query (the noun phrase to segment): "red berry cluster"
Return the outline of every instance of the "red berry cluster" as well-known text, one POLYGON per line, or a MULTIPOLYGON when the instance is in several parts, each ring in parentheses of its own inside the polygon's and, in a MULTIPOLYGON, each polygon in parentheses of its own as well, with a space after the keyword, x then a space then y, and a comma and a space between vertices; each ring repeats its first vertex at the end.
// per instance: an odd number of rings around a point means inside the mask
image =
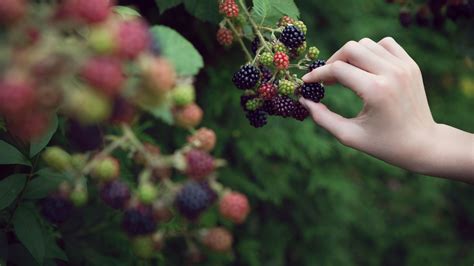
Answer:
POLYGON ((403 27, 408 27, 414 23, 421 27, 433 27, 437 29, 443 29, 448 19, 456 23, 462 20, 472 20, 474 17, 474 1, 470 0, 428 0, 414 6, 409 1, 399 0, 393 0, 389 1, 387 0, 388 3, 396 3, 400 5, 399 19, 400 23, 403 27))

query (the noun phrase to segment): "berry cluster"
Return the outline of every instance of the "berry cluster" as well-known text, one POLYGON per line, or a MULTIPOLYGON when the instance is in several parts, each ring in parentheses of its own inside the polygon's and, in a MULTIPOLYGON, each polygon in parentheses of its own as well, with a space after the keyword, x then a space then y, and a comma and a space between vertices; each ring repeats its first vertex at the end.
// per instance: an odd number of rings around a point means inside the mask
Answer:
POLYGON ((159 39, 152 35, 146 22, 138 16, 118 14, 112 5, 114 1, 106 0, 65 0, 53 5, 48 3, 41 6, 46 11, 36 15, 36 6, 24 0, 8 0, 0 2, 0 25, 9 43, 1 48, 6 51, 0 62, 0 115, 6 122, 9 133, 18 139, 25 142, 39 138, 47 129, 56 111, 77 122, 83 128, 107 122, 111 124, 132 123, 141 112, 162 106, 171 108, 176 124, 185 128, 190 128, 199 124, 202 118, 202 109, 194 103, 194 89, 188 80, 178 78, 173 65, 159 53, 159 39))
MULTIPOLYGON (((136 255, 143 258, 152 258, 165 243, 166 239, 183 236, 217 252, 229 251, 232 244, 232 234, 224 228, 199 228, 198 222, 202 213, 219 203, 222 218, 241 224, 249 214, 249 204, 246 196, 223 187, 218 181, 216 170, 225 162, 210 155, 216 144, 216 132, 207 128, 194 129, 202 121, 203 111, 195 102, 195 90, 190 77, 179 77, 175 68, 160 52, 159 38, 152 34, 146 22, 138 15, 120 13, 113 0, 79 0, 43 1, 34 4, 26 0, 0 0, 0 26, 7 42, 0 44, 3 53, 0 59, 0 118, 6 122, 7 132, 21 143, 34 141, 43 136, 56 113, 64 117, 64 131, 72 149, 67 151, 59 146, 49 146, 41 154, 42 164, 65 178, 55 191, 37 204, 45 220, 57 225, 67 222, 77 209, 91 203, 88 198, 97 198, 113 212, 121 212, 121 228, 129 237, 136 255), (170 154, 164 154, 156 144, 142 142, 138 122, 143 112, 155 113, 162 110, 174 119, 174 124, 191 132, 184 146, 170 154), (180 221, 179 226, 163 226, 172 219, 180 221), (131 173, 136 174, 136 178, 123 178, 131 173), (174 173, 188 178, 175 178, 174 173), (90 197, 96 190, 99 197, 90 197), (119 154, 129 154, 127 159, 119 154)), ((233 0, 225 0, 220 5, 221 12, 231 19, 239 16, 239 8, 233 0)), ((222 28, 218 35, 223 45, 230 45, 233 40, 233 33, 222 28)), ((242 87, 249 87, 251 82, 242 82, 242 87)), ((261 79, 259 71, 253 78, 257 80, 261 79)))
MULTIPOLYGON (((325 60, 318 60, 319 51, 316 46, 307 47, 306 38, 307 28, 304 22, 287 16, 282 17, 275 28, 257 26, 252 20, 252 16, 242 16, 236 17, 228 16, 221 22, 217 35, 218 42, 222 45, 227 46, 231 45, 233 40, 251 39, 251 55, 241 41, 239 41, 248 58, 248 62, 242 66, 232 77, 232 81, 237 88, 244 91, 240 101, 242 107, 251 126, 258 128, 267 124, 267 116, 291 117, 302 122, 309 115, 308 111, 297 100, 300 96, 318 103, 324 96, 324 88, 322 84, 318 83, 305 84, 298 76, 290 71, 294 68, 309 72, 325 64, 325 60), (253 26, 253 36, 246 35, 240 29, 249 25, 253 26)), ((235 0, 226 0, 220 4, 231 2, 235 0)))
POLYGON ((400 24, 404 27, 408 27, 414 23, 421 27, 433 27, 437 29, 443 29, 447 19, 448 19, 456 23, 463 20, 472 20, 474 17, 474 0, 428 0, 416 5, 409 1, 399 0, 387 0, 388 3, 398 3, 401 7, 399 17, 400 24))

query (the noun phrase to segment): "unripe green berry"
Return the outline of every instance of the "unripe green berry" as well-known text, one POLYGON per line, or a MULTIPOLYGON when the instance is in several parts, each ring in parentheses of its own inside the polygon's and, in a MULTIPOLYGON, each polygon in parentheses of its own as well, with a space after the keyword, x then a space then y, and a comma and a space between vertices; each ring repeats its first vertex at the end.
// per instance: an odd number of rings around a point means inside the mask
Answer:
POLYGON ((279 89, 279 93, 285 95, 290 95, 294 94, 294 92, 296 88, 296 86, 294 82, 287 80, 280 80, 278 88, 279 89))
POLYGON ((118 176, 120 172, 120 167, 119 163, 116 158, 110 157, 106 157, 98 160, 101 160, 97 162, 92 171, 92 175, 100 180, 105 181, 111 180, 112 179, 118 176))
POLYGON ((154 201, 158 195, 158 193, 157 189, 153 184, 146 182, 144 183, 139 185, 138 190, 138 195, 140 199, 141 202, 146 204, 150 203, 154 201))
POLYGON ((269 67, 270 66, 273 64, 273 54, 269 52, 265 52, 261 54, 260 54, 259 58, 259 62, 265 66, 269 67))
POLYGON ((81 90, 76 90, 70 93, 68 105, 72 113, 81 123, 86 124, 93 124, 101 122, 108 118, 111 112, 111 105, 109 100, 104 96, 90 89, 79 89, 81 90))
POLYGON ((86 164, 87 162, 87 157, 83 154, 73 154, 71 157, 71 164, 74 169, 78 170, 82 170, 86 164))
POLYGON ((306 40, 300 47, 298 47, 296 51, 298 56, 299 56, 305 53, 307 46, 306 40))
POLYGON ((79 207, 83 206, 87 203, 88 199, 88 194, 86 190, 83 186, 78 186, 71 192, 69 196, 71 201, 72 201, 75 206, 79 207))
POLYGON ((132 241, 132 249, 135 255, 140 258, 145 259, 149 259, 153 257, 155 252, 152 238, 149 236, 141 236, 134 238, 132 241))
POLYGON ((313 46, 311 47, 309 47, 307 55, 309 56, 307 57, 313 60, 317 58, 319 54, 319 49, 317 47, 313 46))
POLYGON ((278 52, 282 52, 287 53, 288 51, 287 47, 282 43, 280 42, 276 42, 273 46, 273 50, 275 53, 278 52))
POLYGON ((174 102, 175 105, 180 106, 184 106, 190 104, 195 101, 195 89, 192 85, 188 84, 184 84, 178 86, 173 89, 172 94, 172 98, 174 102))
POLYGON ((88 37, 88 42, 90 47, 95 51, 100 54, 109 54, 115 51, 116 49, 116 43, 113 35, 110 30, 105 27, 95 27, 97 28, 92 28, 90 33, 88 37))
POLYGON ((293 25, 299 28, 303 33, 304 34, 306 35, 307 31, 307 28, 304 22, 302 21, 297 21, 293 23, 293 25))
POLYGON ((43 160, 48 164, 48 166, 58 171, 64 171, 70 168, 71 166, 71 158, 70 154, 65 151, 62 148, 56 146, 52 147, 46 148, 42 155, 43 160))
POLYGON ((252 111, 253 111, 259 108, 263 105, 263 101, 261 99, 257 98, 253 99, 252 99, 248 101, 247 101, 246 105, 246 109, 252 111))

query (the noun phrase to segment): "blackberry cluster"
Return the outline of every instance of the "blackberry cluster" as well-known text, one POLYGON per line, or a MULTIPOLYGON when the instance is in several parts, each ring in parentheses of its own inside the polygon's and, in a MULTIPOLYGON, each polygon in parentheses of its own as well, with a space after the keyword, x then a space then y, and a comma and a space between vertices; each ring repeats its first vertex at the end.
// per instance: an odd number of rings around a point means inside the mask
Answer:
POLYGON ((261 74, 258 68, 252 65, 248 64, 241 67, 238 72, 235 73, 232 79, 232 81, 238 89, 250 89, 256 86, 256 85, 260 79, 261 74))
MULTIPOLYGON (((447 18, 456 23, 462 20, 472 20, 474 17, 474 0, 454 0, 450 1, 444 0, 427 0, 414 8, 406 2, 399 1, 402 6, 399 13, 399 22, 404 27, 408 27, 414 23, 420 27, 432 27, 436 29, 443 29, 447 18)), ((386 1, 392 3, 395 1, 386 1)))
POLYGON ((310 72, 315 69, 319 67, 323 66, 327 63, 326 62, 325 60, 317 60, 315 61, 310 64, 309 64, 308 68, 308 72, 310 72))
POLYGON ((189 181, 191 182, 186 183, 176 197, 175 201, 178 211, 185 217, 190 220, 194 220, 199 217, 200 214, 212 204, 216 197, 215 192, 201 183, 193 181, 189 181))
POLYGON ((289 117, 292 116, 294 110, 296 105, 296 101, 288 96, 281 95, 272 99, 272 103, 273 109, 276 114, 277 115, 285 117, 289 117))
POLYGON ((286 46, 289 48, 297 48, 301 46, 305 41, 306 39, 304 33, 297 27, 292 25, 288 25, 290 26, 285 27, 279 38, 280 42, 281 42, 286 46))
POLYGON ((107 183, 101 188, 100 193, 101 198, 106 204, 115 209, 123 209, 131 197, 129 187, 124 183, 118 180, 114 180, 107 183))
POLYGON ((123 217, 122 224, 123 229, 130 235, 134 236, 141 235, 146 235, 154 232, 157 226, 156 222, 154 219, 152 209, 150 206, 140 205, 139 206, 126 210, 123 217))
POLYGON ((301 96, 307 99, 311 100, 315 102, 320 102, 320 101, 324 96, 325 91, 323 85, 319 83, 306 83, 298 89, 301 96))
POLYGON ((67 198, 60 195, 54 195, 46 198, 42 200, 41 205, 41 212, 44 218, 50 222, 54 224, 59 224, 63 223, 70 217, 73 207, 72 202, 67 198))

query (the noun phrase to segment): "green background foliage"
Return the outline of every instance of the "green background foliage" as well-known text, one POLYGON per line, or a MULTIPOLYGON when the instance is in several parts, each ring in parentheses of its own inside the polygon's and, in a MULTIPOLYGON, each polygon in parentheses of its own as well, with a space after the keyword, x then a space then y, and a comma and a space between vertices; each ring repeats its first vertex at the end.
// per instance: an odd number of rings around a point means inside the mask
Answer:
MULTIPOLYGON (((204 66, 197 77, 198 102, 205 112, 204 126, 214 129, 219 137, 215 155, 229 160, 228 166, 222 169, 219 176, 225 185, 249 195, 253 211, 245 224, 232 227, 212 212, 201 219, 198 224, 208 226, 223 224, 232 228, 235 238, 235 249, 232 255, 209 255, 204 265, 413 265, 472 265, 474 258, 474 189, 468 185, 409 173, 339 144, 331 135, 308 120, 302 123, 288 119, 272 118, 266 127, 257 130, 249 126, 239 106, 240 92, 231 83, 231 75, 243 62, 243 53, 236 44, 228 50, 220 47, 214 39, 219 19, 215 0, 182 0, 124 1, 119 4, 137 6, 144 17, 153 25, 159 24, 167 27, 155 28, 154 35, 162 39, 164 53, 175 54, 166 44, 179 37, 169 27, 182 34, 202 55, 204 66)), ((88 206, 77 211, 69 222, 55 229, 41 218, 34 204, 54 190, 64 177, 42 167, 37 154, 51 138, 53 144, 67 147, 67 140, 64 136, 64 121, 58 119, 45 138, 27 147, 14 147, 0 124, 0 154, 0 226, 0 262, 7 259, 21 265, 78 265, 148 265, 133 256, 127 237, 120 230, 120 214, 109 209, 93 196, 88 206)), ((474 51, 467 34, 472 25, 455 26, 449 23, 444 31, 413 27, 409 29, 402 28, 397 21, 398 8, 383 1, 361 0, 318 1, 296 0, 297 11, 291 1, 254 0, 261 8, 252 15, 274 20, 282 13, 299 14, 308 27, 309 44, 316 44, 321 52, 321 58, 327 58, 347 41, 367 37, 378 40, 386 36, 393 36, 419 64, 423 72, 427 95, 436 121, 474 133, 474 98, 461 89, 461 80, 473 75, 472 64, 467 58, 474 51)), ((187 133, 163 123, 151 123, 149 117, 143 119, 138 131, 141 139, 159 143, 164 152, 172 151, 182 143, 187 133)), ((334 110, 348 117, 356 115, 362 104, 352 92, 340 86, 328 87, 324 103, 334 110)), ((185 242, 177 240, 169 242, 153 265, 184 265, 185 242)), ((186 42, 186 50, 192 54, 194 64, 188 65, 186 56, 174 58, 184 73, 193 74, 201 65, 201 57, 194 52, 194 48, 186 42)), ((132 168, 125 154, 114 154, 122 160, 123 170, 132 168)), ((122 177, 131 183, 135 178, 133 171, 122 171, 122 177)), ((97 194, 96 188, 90 186, 91 196, 97 194)), ((164 117, 158 109, 154 115, 164 117)), ((180 225, 170 222, 169 227, 180 225)))

